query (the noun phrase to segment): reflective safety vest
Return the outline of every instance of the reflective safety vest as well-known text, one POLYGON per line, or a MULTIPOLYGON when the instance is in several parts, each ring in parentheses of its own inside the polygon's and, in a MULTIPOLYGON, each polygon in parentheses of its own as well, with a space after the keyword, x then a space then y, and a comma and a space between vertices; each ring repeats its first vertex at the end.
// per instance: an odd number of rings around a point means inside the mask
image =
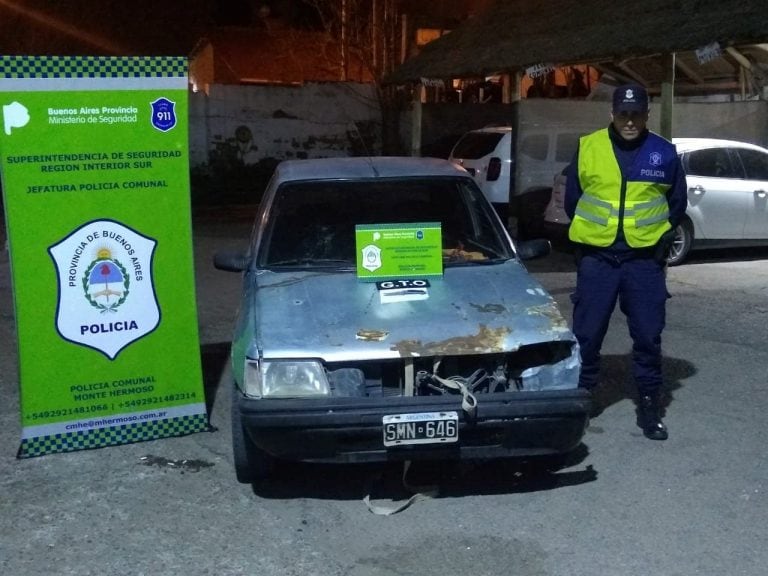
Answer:
POLYGON ((578 162, 578 176, 583 193, 576 206, 575 215, 569 228, 569 237, 572 241, 599 247, 608 247, 615 241, 620 223, 628 246, 634 248, 652 247, 657 243, 664 232, 671 229, 666 193, 673 185, 675 164, 677 160, 676 149, 670 142, 653 133, 649 133, 645 141, 637 152, 632 166, 619 167, 607 129, 603 129, 580 138, 578 162))

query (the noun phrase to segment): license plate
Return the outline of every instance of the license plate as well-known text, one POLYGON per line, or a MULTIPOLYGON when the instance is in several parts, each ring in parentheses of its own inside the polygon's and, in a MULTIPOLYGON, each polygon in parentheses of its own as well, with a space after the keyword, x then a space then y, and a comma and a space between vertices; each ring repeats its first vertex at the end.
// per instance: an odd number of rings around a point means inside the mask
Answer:
POLYGON ((399 446, 404 445, 449 443, 458 441, 458 414, 455 410, 447 412, 436 412, 387 415, 383 416, 383 436, 384 446, 399 446))

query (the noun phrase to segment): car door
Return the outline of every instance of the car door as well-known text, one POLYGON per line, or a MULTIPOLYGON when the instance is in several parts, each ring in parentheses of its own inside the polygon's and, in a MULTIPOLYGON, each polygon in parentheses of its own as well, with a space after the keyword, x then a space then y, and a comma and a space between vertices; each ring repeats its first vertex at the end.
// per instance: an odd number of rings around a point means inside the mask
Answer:
POLYGON ((736 150, 744 169, 746 178, 745 183, 745 192, 750 198, 751 204, 748 208, 744 232, 744 238, 768 239, 768 152, 750 148, 740 148, 736 150))
POLYGON ((739 239, 743 237, 747 213, 752 204, 752 192, 746 192, 743 171, 737 157, 731 154, 728 147, 712 147, 685 152, 683 160, 688 188, 688 206, 687 213, 693 222, 695 237, 699 239, 739 239))

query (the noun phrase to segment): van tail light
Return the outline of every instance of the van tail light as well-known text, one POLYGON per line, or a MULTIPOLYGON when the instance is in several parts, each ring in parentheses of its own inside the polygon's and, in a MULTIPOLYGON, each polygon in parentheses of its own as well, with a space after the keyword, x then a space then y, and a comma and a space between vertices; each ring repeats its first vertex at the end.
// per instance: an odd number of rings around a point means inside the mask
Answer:
POLYGON ((486 181, 495 181, 499 178, 501 171, 501 159, 497 157, 492 157, 489 162, 486 175, 486 181))

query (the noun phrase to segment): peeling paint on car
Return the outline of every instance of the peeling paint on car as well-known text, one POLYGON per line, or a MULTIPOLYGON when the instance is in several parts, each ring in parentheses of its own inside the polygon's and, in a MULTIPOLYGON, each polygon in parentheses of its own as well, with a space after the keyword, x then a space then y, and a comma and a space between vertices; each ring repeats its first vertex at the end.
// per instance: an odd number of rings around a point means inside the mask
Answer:
POLYGON ((388 331, 378 330, 371 330, 359 329, 356 334, 356 339, 366 341, 383 341, 388 337, 389 333, 388 331))
POLYGON ((402 357, 451 355, 485 353, 499 353, 505 350, 505 339, 511 333, 511 329, 507 327, 491 328, 481 324, 476 335, 454 337, 443 340, 423 343, 419 340, 404 340, 393 344, 390 349, 399 353, 402 357))
POLYGON ((548 318, 551 322, 553 331, 561 331, 569 329, 566 321, 557 307, 556 303, 553 301, 546 304, 526 308, 529 315, 539 315, 548 318))
POLYGON ((477 310, 482 313, 489 313, 502 314, 508 311, 506 307, 502 305, 498 304, 489 304, 481 305, 473 303, 468 304, 477 310))

